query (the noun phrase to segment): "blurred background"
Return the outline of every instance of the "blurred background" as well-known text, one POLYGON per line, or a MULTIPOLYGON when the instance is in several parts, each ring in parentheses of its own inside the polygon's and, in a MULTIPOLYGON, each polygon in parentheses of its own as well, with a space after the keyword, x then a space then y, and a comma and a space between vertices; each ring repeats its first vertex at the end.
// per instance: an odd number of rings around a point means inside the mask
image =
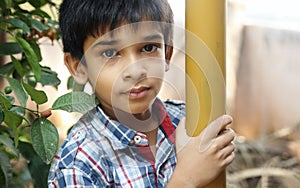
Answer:
POLYGON ((300 89, 300 16, 298 9, 300 2, 295 0, 228 0, 227 35, 227 109, 234 119, 233 127, 238 134, 236 142, 236 160, 228 169, 228 187, 298 187, 300 182, 300 170, 299 166, 300 150, 300 107, 299 103, 300 89))

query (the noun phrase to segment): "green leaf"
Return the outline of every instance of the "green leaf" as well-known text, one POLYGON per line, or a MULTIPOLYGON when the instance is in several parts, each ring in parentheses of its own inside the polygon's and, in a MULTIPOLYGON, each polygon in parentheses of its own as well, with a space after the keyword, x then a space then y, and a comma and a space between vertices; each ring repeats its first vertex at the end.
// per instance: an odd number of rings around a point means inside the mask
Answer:
POLYGON ((33 6, 36 8, 39 8, 46 4, 48 2, 45 0, 29 0, 28 2, 33 6))
POLYGON ((27 74, 26 75, 27 82, 25 83, 27 83, 33 87, 36 87, 37 83, 37 82, 36 78, 32 72, 30 72, 27 74))
POLYGON ((0 106, 3 110, 3 107, 8 110, 12 107, 11 103, 10 102, 6 97, 1 94, 0 95, 0 106))
POLYGON ((19 19, 15 18, 10 18, 9 21, 12 25, 16 27, 21 29, 28 34, 30 34, 30 29, 26 23, 19 19))
POLYGON ((21 84, 18 80, 11 78, 7 78, 8 81, 17 98, 23 107, 25 107, 28 99, 28 95, 27 94, 24 90, 21 84))
POLYGON ((47 188, 48 186, 47 184, 48 176, 50 168, 50 164, 46 164, 37 154, 31 161, 33 161, 29 164, 28 168, 29 167, 30 174, 35 183, 35 186, 38 188, 47 188))
POLYGON ((56 127, 50 121, 45 118, 38 118, 36 119, 35 119, 31 126, 31 136, 33 147, 34 149, 41 158, 45 163, 49 164, 56 153, 57 152, 59 136, 56 127))
POLYGON ((2 185, 4 187, 8 187, 7 176, 5 173, 5 171, 2 167, 1 165, 0 167, 0 185, 2 185))
POLYGON ((74 91, 83 91, 84 89, 85 84, 78 84, 71 75, 68 79, 67 84, 67 89, 72 89, 74 91))
POLYGON ((62 110, 70 112, 76 112, 85 113, 94 107, 95 107, 95 97, 92 96, 84 92, 70 92, 60 97, 54 102, 52 106, 52 110, 62 110))
POLYGON ((4 110, 5 115, 4 120, 4 121, 11 129, 16 128, 22 123, 23 118, 15 113, 11 111, 7 110, 4 110))
POLYGON ((76 83, 73 77, 71 76, 70 75, 67 81, 67 89, 72 89, 75 83, 76 83))
POLYGON ((25 111, 26 113, 25 107, 19 106, 14 106, 9 110, 11 111, 24 118, 22 119, 25 119, 24 115, 25 117, 25 111))
POLYGON ((40 80, 41 76, 41 68, 39 64, 38 58, 36 54, 29 43, 24 39, 20 37, 17 37, 16 39, 19 43, 24 52, 26 57, 27 57, 28 62, 31 67, 34 74, 37 80, 40 80))
POLYGON ((12 168, 10 163, 10 159, 8 157, 4 152, 0 151, 0 185, 6 187, 8 187, 8 182, 11 180, 12 176, 12 168))
POLYGON ((4 120, 4 113, 1 109, 0 112, 0 126, 1 124, 4 120))
POLYGON ((1 134, 10 135, 11 135, 11 130, 5 125, 0 125, 0 130, 1 134))
POLYGON ((15 12, 13 12, 13 16, 21 20, 27 24, 29 27, 31 23, 29 19, 28 14, 24 14, 24 10, 23 10, 19 7, 20 9, 15 10, 15 12))
POLYGON ((7 147, 12 154, 16 157, 18 157, 19 154, 16 148, 14 147, 13 142, 11 139, 6 136, 0 135, 0 143, 1 143, 7 147))
POLYGON ((16 147, 18 146, 19 136, 19 130, 17 129, 20 124, 22 123, 23 119, 22 117, 11 111, 5 110, 4 111, 5 114, 4 121, 8 126, 12 130, 14 138, 14 142, 16 147))
POLYGON ((8 5, 13 3, 14 0, 5 0, 5 1, 8 5))
POLYGON ((24 73, 23 67, 22 66, 19 60, 18 60, 13 56, 11 54, 11 59, 14 66, 14 67, 20 76, 23 77, 24 73))
POLYGON ((6 43, 0 44, 0 55, 8 55, 17 54, 22 52, 22 50, 19 44, 15 42, 8 42, 6 43))
POLYGON ((30 19, 33 29, 34 27, 37 31, 42 32, 46 30, 49 30, 50 29, 49 26, 46 25, 39 21, 35 19, 30 19))
POLYGON ((36 54, 39 62, 42 61, 42 57, 40 48, 36 41, 32 40, 30 41, 29 42, 29 43, 36 54))
POLYGON ((5 98, 11 103, 9 104, 14 104, 15 102, 15 98, 12 96, 6 95, 5 98))
POLYGON ((21 140, 18 146, 18 149, 20 153, 23 156, 28 160, 30 160, 36 155, 37 155, 33 148, 31 143, 22 141, 21 140))
POLYGON ((40 105, 41 104, 43 104, 47 102, 48 100, 47 96, 45 92, 41 90, 37 90, 33 87, 28 84, 27 84, 23 82, 22 83, 24 87, 24 88, 28 94, 29 96, 30 94, 31 100, 32 100, 36 102, 36 103, 40 105))
POLYGON ((39 16, 42 18, 46 18, 51 19, 51 18, 48 13, 47 13, 44 11, 40 9, 33 9, 35 10, 31 11, 31 14, 39 16))
MULTIPOLYGON (((53 27, 51 28, 57 28, 59 25, 58 21, 54 20, 48 20, 48 22, 47 23, 53 27)), ((57 32, 59 32, 58 29, 57 32)))
MULTIPOLYGON (((0 6, 1 8, 4 9, 4 7, 6 7, 6 4, 5 1, 0 1, 0 6), (3 8, 2 7, 3 7, 3 8)), ((2 10, 2 11, 4 11, 2 10)))
POLYGON ((58 79, 58 74, 50 69, 51 68, 46 67, 42 67, 42 72, 41 76, 42 78, 39 82, 43 85, 49 85, 57 87, 61 82, 59 78, 58 79))
POLYGON ((15 2, 19 4, 22 4, 28 1, 26 0, 14 0, 15 2))
POLYGON ((0 68, 0 77, 3 76, 10 74, 10 71, 11 73, 14 67, 15 66, 11 63, 8 63, 4 65, 0 68))

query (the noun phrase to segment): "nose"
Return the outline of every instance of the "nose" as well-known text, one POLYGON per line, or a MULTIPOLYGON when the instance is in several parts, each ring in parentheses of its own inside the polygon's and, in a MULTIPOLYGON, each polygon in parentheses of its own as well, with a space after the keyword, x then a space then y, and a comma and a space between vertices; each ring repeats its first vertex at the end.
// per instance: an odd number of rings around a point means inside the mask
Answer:
POLYGON ((143 79, 147 77, 147 70, 145 65, 142 60, 138 61, 136 58, 132 57, 128 59, 127 67, 125 69, 122 74, 123 80, 129 81, 130 80, 137 81, 143 79))

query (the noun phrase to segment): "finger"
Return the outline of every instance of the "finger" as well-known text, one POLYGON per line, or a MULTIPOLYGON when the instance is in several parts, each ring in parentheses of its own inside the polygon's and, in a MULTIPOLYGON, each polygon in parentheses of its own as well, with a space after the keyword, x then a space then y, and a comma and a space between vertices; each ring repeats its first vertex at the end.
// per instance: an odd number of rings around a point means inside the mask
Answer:
POLYGON ((187 144, 188 140, 192 139, 187 135, 187 133, 185 127, 185 118, 183 118, 179 123, 179 124, 176 129, 176 148, 177 152, 181 151, 182 148, 187 144))
POLYGON ((226 159, 230 154, 231 156, 232 151, 233 153, 235 149, 235 147, 233 143, 231 143, 229 144, 225 147, 219 151, 219 154, 221 159, 226 159))
POLYGON ((232 163, 235 157, 235 153, 233 152, 232 152, 224 159, 223 164, 224 168, 225 167, 232 163))
POLYGON ((224 132, 216 138, 215 139, 216 144, 218 145, 220 149, 221 149, 232 143, 232 142, 235 138, 236 134, 235 133, 232 129, 227 129, 226 132, 224 132))
POLYGON ((217 137, 217 136, 221 131, 223 129, 227 126, 232 123, 232 117, 228 115, 223 115, 218 118, 210 123, 202 132, 200 135, 201 137, 205 137, 205 139, 211 139, 217 137))

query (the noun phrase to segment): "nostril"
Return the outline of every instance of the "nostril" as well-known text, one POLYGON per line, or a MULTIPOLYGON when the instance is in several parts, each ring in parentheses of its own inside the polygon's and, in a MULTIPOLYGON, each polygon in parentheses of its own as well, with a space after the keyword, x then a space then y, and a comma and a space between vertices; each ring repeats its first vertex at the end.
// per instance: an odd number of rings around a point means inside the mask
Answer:
POLYGON ((146 72, 142 72, 140 77, 143 78, 144 78, 148 75, 147 74, 146 72))
POLYGON ((133 80, 139 80, 143 79, 147 77, 147 73, 146 69, 139 67, 141 68, 135 67, 131 67, 127 69, 123 72, 123 79, 126 80, 132 79, 133 80))
POLYGON ((131 75, 129 74, 125 74, 124 77, 126 79, 130 79, 131 77, 131 75))

